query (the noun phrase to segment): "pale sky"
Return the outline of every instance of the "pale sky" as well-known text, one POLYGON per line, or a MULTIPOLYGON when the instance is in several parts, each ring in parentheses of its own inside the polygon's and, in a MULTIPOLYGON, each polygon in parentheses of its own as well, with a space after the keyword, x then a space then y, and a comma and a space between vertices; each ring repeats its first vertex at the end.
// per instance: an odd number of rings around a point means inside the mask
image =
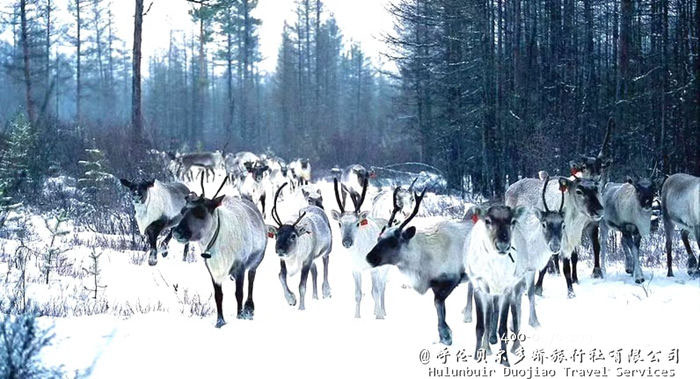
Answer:
MULTIPOLYGON (((379 54, 383 49, 382 34, 391 31, 392 20, 385 7, 391 0, 323 0, 325 20, 331 12, 334 15, 343 34, 346 45, 352 40, 360 43, 367 54, 378 64, 379 54)), ((195 30, 187 10, 193 7, 184 0, 153 0, 153 5, 148 15, 144 17, 143 43, 144 63, 155 51, 167 49, 171 29, 190 32, 195 30)), ((259 31, 261 52, 263 57, 262 70, 268 72, 274 72, 284 20, 294 21, 294 0, 260 0, 255 15, 263 21, 259 31)), ((112 0, 113 7, 119 36, 127 42, 127 48, 132 49, 134 0, 112 0)), ((56 0, 61 12, 61 18, 65 21, 67 16, 66 12, 68 0, 56 0)), ((15 0, 0 0, 0 5, 4 9, 15 0)), ((144 6, 148 8, 149 0, 144 0, 144 6)), ((3 37, 8 37, 6 32, 3 37)))

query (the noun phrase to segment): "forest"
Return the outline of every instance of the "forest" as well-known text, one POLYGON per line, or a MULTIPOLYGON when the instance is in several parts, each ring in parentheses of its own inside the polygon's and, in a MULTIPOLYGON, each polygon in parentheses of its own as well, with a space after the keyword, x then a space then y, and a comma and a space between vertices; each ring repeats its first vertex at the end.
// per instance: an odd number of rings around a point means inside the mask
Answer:
POLYGON ((76 162, 86 159, 89 149, 101 149, 115 173, 137 172, 148 149, 188 152, 216 150, 270 152, 286 158, 308 157, 317 168, 354 163, 377 166, 402 162, 422 162, 442 171, 450 188, 500 196, 509 183, 543 169, 567 173, 570 159, 599 150, 608 119, 616 121, 612 137, 613 175, 646 175, 655 167, 662 173, 700 173, 700 110, 699 2, 690 0, 544 0, 538 1, 470 0, 394 0, 387 7, 394 20, 393 30, 380 37, 386 45, 382 57, 369 57, 358 43, 348 41, 321 0, 296 0, 295 17, 285 24, 274 73, 261 72, 258 29, 263 21, 255 17, 258 0, 187 0, 191 25, 169 29, 169 48, 141 62, 142 25, 154 16, 147 1, 135 0, 134 30, 118 30, 113 15, 114 2, 103 0, 12 0, 2 9, 0 51, 0 134, 3 186, 9 194, 58 172, 77 176, 85 170, 76 162), (127 46, 123 37, 134 32, 134 46, 127 46), (392 63, 380 68, 377 59, 392 63))

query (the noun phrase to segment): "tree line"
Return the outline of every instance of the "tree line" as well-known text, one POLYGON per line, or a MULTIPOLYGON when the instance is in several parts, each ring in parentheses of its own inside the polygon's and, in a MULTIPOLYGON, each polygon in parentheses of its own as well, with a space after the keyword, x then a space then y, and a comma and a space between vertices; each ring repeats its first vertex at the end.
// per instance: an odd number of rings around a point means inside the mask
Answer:
POLYGON ((15 113, 24 112, 38 137, 37 148, 49 145, 60 157, 43 156, 70 172, 71 150, 99 144, 110 156, 121 157, 125 148, 180 150, 272 151, 285 157, 309 156, 318 168, 357 162, 372 164, 417 161, 433 165, 445 173, 450 187, 498 195, 519 176, 530 176, 541 169, 565 173, 568 161, 580 154, 597 152, 610 117, 616 122, 611 146, 617 174, 646 174, 654 165, 663 173, 679 172, 700 173, 700 108, 699 0, 393 0, 388 7, 394 21, 394 31, 382 37, 387 44, 383 57, 397 68, 384 71, 357 44, 347 40, 322 0, 295 0, 295 17, 284 25, 275 72, 262 72, 259 31, 263 21, 255 17, 259 0, 180 0, 189 6, 190 25, 173 25, 167 48, 141 63, 142 25, 158 15, 148 1, 135 0, 134 30, 118 30, 113 13, 114 4, 106 0, 15 0, 0 13, 0 30, 12 39, 0 42, 0 122, 5 125, 0 141, 7 140, 15 113), (128 46, 120 36, 134 32, 134 45, 128 46), (58 147, 57 140, 71 140, 58 147))

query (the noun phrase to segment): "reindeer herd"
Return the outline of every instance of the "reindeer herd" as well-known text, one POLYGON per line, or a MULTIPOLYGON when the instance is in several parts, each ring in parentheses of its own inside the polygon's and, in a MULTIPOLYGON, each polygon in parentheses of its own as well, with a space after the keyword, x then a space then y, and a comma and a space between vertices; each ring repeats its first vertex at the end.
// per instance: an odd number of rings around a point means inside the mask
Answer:
MULTIPOLYGON (((386 315, 384 296, 390 266, 396 266, 418 294, 432 290, 438 318, 438 332, 441 343, 451 345, 452 333, 446 322, 445 300, 463 281, 469 287, 463 321, 471 323, 473 307, 476 311, 476 350, 483 349, 487 352, 507 331, 509 314, 513 333, 520 331, 521 297, 526 292, 530 304, 529 325, 539 327, 534 298, 542 293, 546 268, 561 257, 568 298, 575 298, 574 285, 578 280, 576 264, 584 233, 589 234, 594 252, 593 278, 605 276, 606 237, 611 229, 621 233, 627 271, 638 284, 645 280, 640 264, 640 240, 654 228, 652 220, 659 212, 665 229, 668 276, 673 276, 671 254, 673 231, 678 228, 688 256, 688 274, 700 276, 700 268, 690 246, 691 237, 700 246, 700 178, 680 173, 663 178, 627 178, 623 183, 608 182, 606 172, 612 162, 604 153, 612 126, 610 122, 600 155, 571 161, 571 176, 552 177, 542 171, 539 178, 524 178, 508 186, 504 201, 472 206, 460 220, 426 220, 413 226, 428 188, 415 192, 413 187, 377 188, 369 209, 362 210, 375 173, 358 164, 337 171, 333 180, 335 204, 324 203, 320 187, 311 183, 311 166, 308 160, 297 160, 287 164, 280 158, 244 152, 224 156, 220 152, 170 155, 169 170, 181 181, 200 175, 201 194, 196 194, 179 182, 165 183, 155 180, 142 182, 120 181, 132 196, 138 228, 148 239, 150 265, 156 265, 158 252, 165 257, 171 236, 185 245, 185 258, 191 243, 200 251, 213 283, 217 314, 216 328, 224 325, 222 283, 227 276, 236 283, 237 318, 252 319, 254 311, 253 290, 256 271, 264 256, 269 239, 274 239, 274 250, 280 263, 279 278, 285 302, 304 311, 307 278, 311 273, 313 298, 317 299, 318 259, 323 263, 322 297, 330 299, 329 260, 335 242, 348 257, 355 286, 355 317, 360 317, 363 273, 370 272, 375 317, 382 320, 386 315), (220 168, 227 172, 216 194, 207 198, 203 181, 210 180, 220 168), (290 288, 286 279, 299 273, 298 298, 290 288), (302 195, 305 206, 292 209, 287 199, 302 195), (243 304, 244 276, 248 276, 247 299, 243 304), (228 180, 231 195, 219 195, 228 180), (333 227, 341 240, 333 241, 333 227), (271 209, 265 200, 274 195, 271 209), (159 248, 157 244, 160 235, 165 235, 159 248)), ((501 363, 508 366, 508 354, 502 354, 501 363)), ((501 338, 501 348, 505 353, 507 341, 501 338)), ((513 341, 512 351, 519 348, 519 341, 513 341)))

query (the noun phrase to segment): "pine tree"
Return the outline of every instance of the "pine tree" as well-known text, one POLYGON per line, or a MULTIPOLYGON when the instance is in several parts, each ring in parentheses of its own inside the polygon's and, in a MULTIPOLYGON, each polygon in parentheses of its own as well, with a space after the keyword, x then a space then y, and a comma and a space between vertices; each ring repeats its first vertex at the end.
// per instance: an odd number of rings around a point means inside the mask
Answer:
POLYGON ((0 188, 5 196, 12 196, 16 194, 23 185, 31 182, 32 178, 36 177, 38 173, 35 165, 34 152, 36 144, 36 135, 33 130, 30 123, 24 114, 20 112, 11 121, 9 127, 9 136, 7 142, 7 148, 0 160, 0 188))
POLYGON ((86 160, 80 160, 79 163, 84 169, 84 173, 82 177, 78 179, 78 184, 89 202, 95 206, 98 202, 98 194, 110 185, 113 177, 107 170, 108 164, 104 152, 96 148, 89 148, 84 150, 87 156, 86 160))

